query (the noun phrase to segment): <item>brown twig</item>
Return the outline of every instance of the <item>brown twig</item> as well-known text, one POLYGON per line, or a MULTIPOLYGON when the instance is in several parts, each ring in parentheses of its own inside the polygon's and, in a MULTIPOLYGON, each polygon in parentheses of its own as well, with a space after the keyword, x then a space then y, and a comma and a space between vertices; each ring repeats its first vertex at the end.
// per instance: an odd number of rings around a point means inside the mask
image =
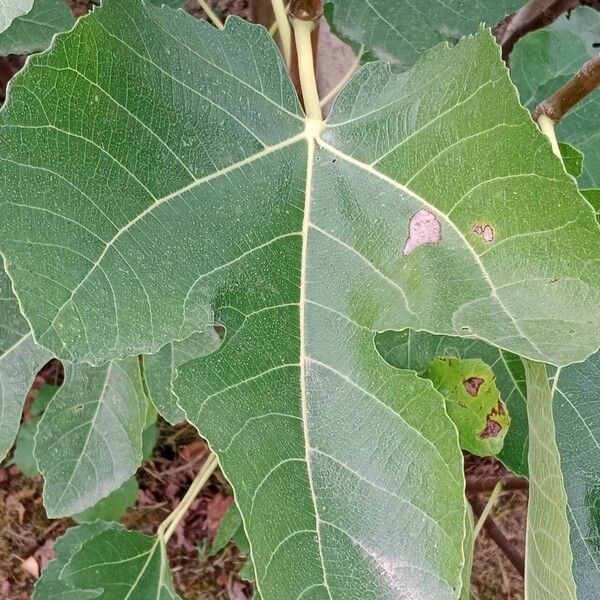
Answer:
MULTIPOLYGON (((524 577, 524 560, 520 553, 517 551, 507 539, 491 517, 490 515, 485 521, 483 526, 490 537, 505 555, 521 576, 524 577)), ((482 515, 485 507, 477 495, 469 497, 469 501, 472 507, 474 514, 477 519, 482 515)))
POLYGON ((532 114, 533 118, 538 121, 541 115, 545 115, 552 120, 555 124, 559 122, 569 110, 584 98, 600 86, 600 54, 585 63, 570 81, 548 98, 538 105, 532 114))
POLYGON ((503 491, 520 489, 527 490, 528 488, 528 482, 525 478, 514 476, 508 476, 499 480, 497 477, 489 477, 473 480, 468 480, 466 484, 466 492, 469 494, 474 494, 484 492, 490 492, 495 488, 496 484, 500 481, 503 491))
POLYGON ((493 30, 498 42, 502 47, 503 60, 508 61, 509 56, 517 41, 528 33, 549 25, 566 12, 582 5, 589 6, 600 10, 600 0, 531 0, 515 13, 502 20, 493 30))
POLYGON ((262 25, 268 29, 272 24, 275 18, 272 6, 271 0, 251 0, 250 5, 250 13, 252 22, 262 25))

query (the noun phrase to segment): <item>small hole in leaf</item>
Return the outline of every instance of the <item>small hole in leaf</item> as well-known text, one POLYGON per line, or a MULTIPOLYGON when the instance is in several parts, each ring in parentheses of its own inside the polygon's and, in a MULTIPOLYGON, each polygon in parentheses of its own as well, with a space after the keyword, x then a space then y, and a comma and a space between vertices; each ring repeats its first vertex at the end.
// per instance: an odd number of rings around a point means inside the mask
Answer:
POLYGON ((77 413, 82 411, 83 409, 83 405, 81 404, 77 404, 79 405, 74 406, 73 411, 77 413))

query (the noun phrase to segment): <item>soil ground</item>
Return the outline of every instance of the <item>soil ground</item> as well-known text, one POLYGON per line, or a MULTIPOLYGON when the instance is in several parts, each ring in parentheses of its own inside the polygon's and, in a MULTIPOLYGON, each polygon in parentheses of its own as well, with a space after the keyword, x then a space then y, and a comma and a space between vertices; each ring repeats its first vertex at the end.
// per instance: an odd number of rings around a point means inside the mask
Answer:
MULTIPOLYGON (((6 461, 0 467, 0 598, 8 600, 29 600, 39 571, 53 558, 52 546, 55 539, 74 523, 70 519, 48 520, 42 504, 42 477, 26 478, 16 466, 6 466, 6 461)), ((227 483, 220 474, 215 474, 193 504, 184 522, 169 543, 169 556, 178 593, 186 600, 245 600, 251 597, 251 586, 237 578, 237 572, 245 560, 232 545, 212 558, 201 558, 198 547, 211 541, 226 510, 233 500, 227 483)), ((140 490, 136 505, 121 520, 128 527, 151 533, 180 500, 207 454, 207 448, 190 425, 174 427, 162 424, 158 444, 151 461, 142 466, 137 474, 140 490)), ((523 598, 523 578, 483 528, 476 542, 472 581, 472 600, 519 600, 523 598)), ((492 513, 493 519, 517 552, 523 555, 526 518, 527 493, 524 489, 503 492, 492 513)), ((466 456, 465 471, 469 482, 505 477, 508 473, 498 461, 466 456)), ((18 55, 0 59, 0 105, 4 100, 5 89, 9 80, 22 66, 24 59, 18 55)), ((248 17, 248 0, 219 0, 217 7, 221 15, 233 14, 248 17)), ((74 13, 82 16, 91 6, 87 0, 70 0, 74 13)), ((490 491, 479 493, 480 500, 486 503, 490 491)), ((194 16, 205 17, 201 9, 193 9, 194 16)))

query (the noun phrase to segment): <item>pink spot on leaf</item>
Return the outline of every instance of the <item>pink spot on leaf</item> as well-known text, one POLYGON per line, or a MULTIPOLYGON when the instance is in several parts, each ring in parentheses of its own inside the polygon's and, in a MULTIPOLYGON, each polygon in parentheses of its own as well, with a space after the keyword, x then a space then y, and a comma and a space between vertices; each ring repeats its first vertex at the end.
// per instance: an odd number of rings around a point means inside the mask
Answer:
POLYGON ((477 235, 481 236, 485 242, 489 243, 493 241, 495 236, 494 229, 488 224, 485 225, 477 224, 472 227, 472 231, 477 235))
POLYGON ((502 425, 495 421, 488 418, 487 423, 485 429, 478 436, 483 439, 493 437, 497 437, 502 429, 502 425))
POLYGON ((468 393, 473 397, 477 396, 480 386, 484 383, 483 379, 476 377, 471 377, 463 381, 463 385, 468 393))
POLYGON ((442 237, 441 232, 441 225, 437 217, 432 213, 422 208, 410 218, 409 225, 409 233, 408 238, 403 249, 403 255, 408 256, 417 247, 423 245, 434 245, 440 242, 442 237))

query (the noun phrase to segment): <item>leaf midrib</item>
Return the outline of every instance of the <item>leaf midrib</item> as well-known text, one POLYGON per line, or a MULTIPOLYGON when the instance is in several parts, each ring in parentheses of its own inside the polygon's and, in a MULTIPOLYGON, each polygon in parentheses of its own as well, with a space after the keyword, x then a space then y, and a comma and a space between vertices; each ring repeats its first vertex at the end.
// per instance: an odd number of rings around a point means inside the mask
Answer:
POLYGON ((305 135, 307 146, 306 178, 305 189, 305 202, 303 218, 302 235, 301 264, 299 309, 300 333, 300 383, 305 459, 312 503, 314 508, 317 542, 323 576, 323 584, 330 600, 334 600, 328 584, 321 535, 321 525, 322 521, 319 514, 312 470, 311 444, 309 436, 306 379, 307 354, 306 347, 306 324, 307 276, 308 240, 311 223, 312 192, 315 146, 317 139, 309 133, 309 129, 314 123, 307 119, 305 135))

